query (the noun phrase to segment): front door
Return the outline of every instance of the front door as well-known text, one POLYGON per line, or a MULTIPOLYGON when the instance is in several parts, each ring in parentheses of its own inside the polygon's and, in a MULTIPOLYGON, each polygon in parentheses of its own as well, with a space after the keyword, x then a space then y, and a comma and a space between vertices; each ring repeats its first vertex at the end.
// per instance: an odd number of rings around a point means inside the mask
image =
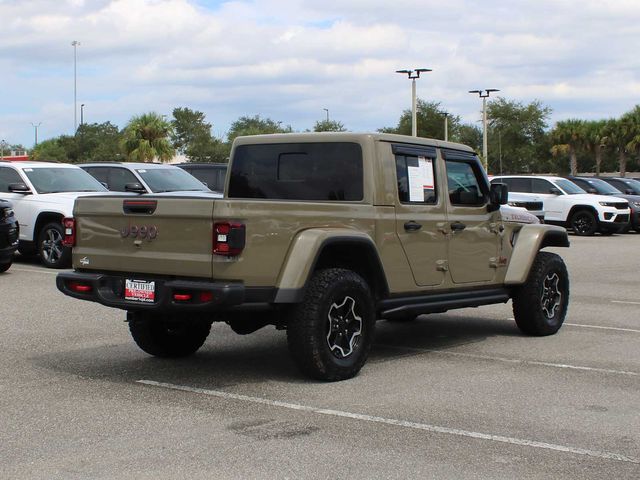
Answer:
POLYGON ((393 150, 395 156, 398 191, 398 197, 396 201, 396 231, 408 260, 416 285, 421 286, 439 285, 444 281, 446 269, 446 243, 443 239, 443 229, 446 223, 446 207, 439 193, 436 171, 436 148, 394 145, 393 150))
POLYGON ((448 184, 448 210, 447 223, 449 240, 448 245, 448 257, 451 276, 454 283, 492 282, 496 275, 496 270, 501 264, 498 254, 498 246, 500 238, 501 224, 499 212, 488 212, 489 197, 488 192, 488 184, 479 164, 474 156, 465 152, 457 152, 444 152, 448 184))

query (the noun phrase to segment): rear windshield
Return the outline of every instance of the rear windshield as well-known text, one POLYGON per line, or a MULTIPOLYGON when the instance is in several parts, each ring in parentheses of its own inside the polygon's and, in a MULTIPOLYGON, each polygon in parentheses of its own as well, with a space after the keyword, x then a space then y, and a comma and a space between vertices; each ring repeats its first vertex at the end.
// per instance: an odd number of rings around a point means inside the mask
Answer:
POLYGON ((360 144, 344 142, 328 142, 324 143, 274 144, 244 145, 236 148, 233 160, 228 194, 230 198, 253 198, 322 201, 358 201, 363 199, 363 164, 360 144))

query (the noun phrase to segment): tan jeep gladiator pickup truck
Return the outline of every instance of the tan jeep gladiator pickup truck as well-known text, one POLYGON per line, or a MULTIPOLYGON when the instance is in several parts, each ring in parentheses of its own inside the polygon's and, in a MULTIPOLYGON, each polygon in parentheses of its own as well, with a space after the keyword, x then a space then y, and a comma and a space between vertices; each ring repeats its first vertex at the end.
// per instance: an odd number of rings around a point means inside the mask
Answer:
POLYGON ((549 336, 561 327, 568 307, 569 278, 561 256, 540 250, 549 246, 569 246, 566 231, 560 227, 524 223, 501 216, 500 206, 507 201, 506 185, 490 185, 475 153, 467 146, 427 139, 384 134, 306 133, 239 137, 234 141, 223 199, 167 196, 78 198, 73 217, 64 220, 66 244, 73 246, 73 272, 59 273, 56 286, 66 295, 126 310, 130 332, 140 348, 151 355, 176 358, 197 352, 208 336, 212 322, 227 322, 236 333, 247 334, 269 324, 286 330, 290 353, 306 375, 325 380, 342 380, 356 375, 365 362, 373 341, 376 319, 409 320, 421 314, 513 301, 514 319, 524 334, 549 336))

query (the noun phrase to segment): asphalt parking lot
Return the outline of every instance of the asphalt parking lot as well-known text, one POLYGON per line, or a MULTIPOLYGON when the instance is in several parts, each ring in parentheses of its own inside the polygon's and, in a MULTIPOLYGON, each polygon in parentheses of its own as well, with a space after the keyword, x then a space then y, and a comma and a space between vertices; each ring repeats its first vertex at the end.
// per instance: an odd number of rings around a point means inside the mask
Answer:
POLYGON ((565 325, 555 337, 531 338, 521 335, 512 320, 511 303, 428 316, 407 324, 377 323, 377 340, 368 363, 356 379, 330 384, 309 381, 300 375, 289 358, 284 333, 268 327, 248 336, 238 336, 225 324, 215 324, 206 345, 192 358, 166 361, 146 356, 130 339, 122 312, 62 296, 54 286, 55 271, 42 268, 36 262, 19 260, 0 279, 0 426, 0 479, 164 478, 495 478, 638 479, 640 470, 640 233, 605 237, 571 237, 572 248, 555 250, 566 258, 571 278, 571 301, 565 325))

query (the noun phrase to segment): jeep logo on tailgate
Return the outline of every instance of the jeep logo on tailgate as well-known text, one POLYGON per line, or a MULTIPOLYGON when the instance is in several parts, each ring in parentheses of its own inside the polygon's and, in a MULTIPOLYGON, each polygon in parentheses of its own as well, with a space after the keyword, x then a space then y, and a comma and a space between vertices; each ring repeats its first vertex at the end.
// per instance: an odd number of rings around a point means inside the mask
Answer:
POLYGON ((158 234, 158 228, 154 225, 149 226, 143 225, 139 226, 135 225, 130 225, 122 228, 120 232, 122 238, 135 238, 152 240, 156 238, 158 234))

